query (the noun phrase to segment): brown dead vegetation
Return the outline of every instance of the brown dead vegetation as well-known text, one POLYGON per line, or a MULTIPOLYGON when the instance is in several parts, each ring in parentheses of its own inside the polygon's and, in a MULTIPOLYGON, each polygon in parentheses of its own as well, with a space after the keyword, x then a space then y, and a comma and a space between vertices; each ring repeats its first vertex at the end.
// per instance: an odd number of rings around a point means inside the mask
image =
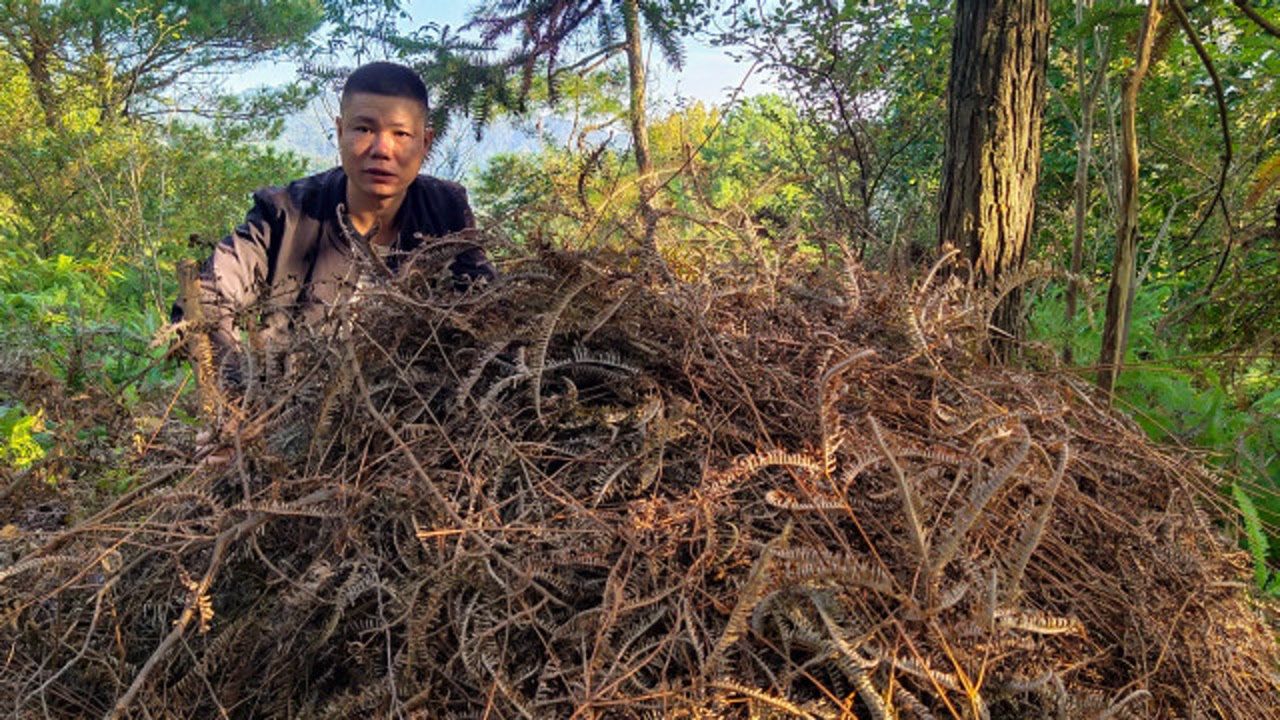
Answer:
MULTIPOLYGON (((299 339, 287 376, 257 357, 231 464, 158 466, 144 484, 0 570, 5 655, 0 698, 14 717, 724 717, 1279 718, 1276 642, 1249 598, 1245 561, 1214 525, 1215 481, 1196 460, 1150 444, 1133 424, 1100 405, 1092 388, 1072 376, 990 367, 980 360, 989 303, 931 277, 911 288, 865 272, 799 274, 777 283, 727 269, 711 281, 654 290, 600 256, 511 253, 498 283, 460 296, 444 285, 429 251, 407 277, 350 306, 332 335, 299 339)), ((159 436, 184 453, 192 440, 177 424, 159 436)))

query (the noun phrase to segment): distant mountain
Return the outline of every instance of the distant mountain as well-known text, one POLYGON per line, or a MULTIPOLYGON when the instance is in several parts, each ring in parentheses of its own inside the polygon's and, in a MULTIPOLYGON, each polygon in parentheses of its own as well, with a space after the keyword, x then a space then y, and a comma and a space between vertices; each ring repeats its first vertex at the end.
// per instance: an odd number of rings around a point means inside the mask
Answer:
POLYGON ((309 160, 316 170, 337 164, 338 156, 334 133, 334 123, 331 117, 326 119, 324 114, 314 105, 290 116, 285 119, 282 134, 272 143, 278 148, 291 151, 309 160))

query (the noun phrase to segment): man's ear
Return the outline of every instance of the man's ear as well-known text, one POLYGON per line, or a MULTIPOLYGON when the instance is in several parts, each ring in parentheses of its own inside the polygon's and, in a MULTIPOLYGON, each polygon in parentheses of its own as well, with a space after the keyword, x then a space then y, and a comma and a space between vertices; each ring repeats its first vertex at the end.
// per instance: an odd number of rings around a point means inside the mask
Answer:
POLYGON ((434 140, 435 135, 434 130, 430 125, 427 125, 424 130, 424 152, 423 154, 424 160, 429 156, 434 140))
POLYGON ((334 117, 336 135, 335 136, 335 141, 340 143, 342 134, 342 119, 340 115, 334 117))

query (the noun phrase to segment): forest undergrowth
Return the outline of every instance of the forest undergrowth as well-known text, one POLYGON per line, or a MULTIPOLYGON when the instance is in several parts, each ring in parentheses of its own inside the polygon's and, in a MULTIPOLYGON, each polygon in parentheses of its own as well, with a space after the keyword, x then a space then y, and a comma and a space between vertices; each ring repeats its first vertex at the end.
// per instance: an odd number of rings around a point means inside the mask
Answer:
MULTIPOLYGON (((1196 454, 1154 444, 1086 382, 1068 373, 992 366, 985 361, 990 302, 942 266, 912 284, 851 265, 842 271, 794 268, 770 276, 729 264, 699 281, 654 286, 619 255, 499 248, 501 280, 459 295, 441 272, 453 245, 424 250, 410 272, 351 306, 333 331, 303 338, 282 358, 253 357, 243 405, 180 395, 138 444, 137 476, 124 493, 102 495, 68 522, 14 522, 0 579, 6 664, 2 691, 16 717, 338 717, 398 715, 428 717, 1277 717, 1277 637, 1249 583, 1250 559, 1229 534, 1232 500, 1196 454), (241 414, 238 431, 221 439, 237 458, 228 465, 204 464, 180 415, 241 414)), ((38 373, 4 380, 37 395, 38 373)), ((4 499, 12 505, 42 492, 30 485, 4 499)))

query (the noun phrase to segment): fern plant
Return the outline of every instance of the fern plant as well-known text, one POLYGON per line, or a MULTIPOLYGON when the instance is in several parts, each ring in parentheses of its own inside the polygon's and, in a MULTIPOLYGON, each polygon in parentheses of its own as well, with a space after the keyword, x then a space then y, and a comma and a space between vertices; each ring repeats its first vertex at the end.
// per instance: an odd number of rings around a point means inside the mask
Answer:
MULTIPOLYGON (((1134 418, 1150 436, 1160 441, 1209 449, 1211 459, 1232 477, 1242 478, 1247 491, 1238 484, 1221 487, 1223 494, 1230 492, 1245 524, 1248 550, 1254 559, 1257 585, 1262 590, 1280 593, 1280 575, 1266 568, 1280 566, 1280 451, 1280 393, 1274 359, 1257 358, 1231 372, 1222 362, 1193 353, 1188 347, 1156 332, 1171 288, 1168 281, 1158 281, 1143 289, 1136 299, 1127 365, 1117 385, 1117 405, 1134 418)), ((1098 344, 1098 317, 1079 316, 1069 327, 1063 322, 1062 295, 1047 293, 1037 299, 1032 312, 1032 340, 1058 347, 1071 342, 1079 359, 1095 357, 1098 344)))
POLYGON ((1270 569, 1268 565, 1269 541, 1256 506, 1251 498, 1236 482, 1232 484, 1232 495, 1243 520, 1246 544, 1254 563, 1254 580, 1258 589, 1271 596, 1280 596, 1280 574, 1270 569))

